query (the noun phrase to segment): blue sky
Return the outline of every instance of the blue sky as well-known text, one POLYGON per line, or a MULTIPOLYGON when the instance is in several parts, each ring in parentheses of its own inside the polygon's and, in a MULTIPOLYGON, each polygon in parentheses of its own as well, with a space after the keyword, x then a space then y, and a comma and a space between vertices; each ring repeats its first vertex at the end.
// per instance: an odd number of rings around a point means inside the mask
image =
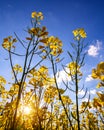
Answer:
MULTIPOLYGON (((92 68, 96 66, 100 61, 104 61, 104 52, 103 54, 104 48, 104 32, 103 28, 104 20, 104 1, 102 0, 8 0, 1 0, 0 9, 0 43, 2 44, 4 38, 8 36, 13 34, 15 31, 23 40, 24 34, 23 29, 27 28, 26 27, 30 26, 30 20, 31 12, 34 11, 39 11, 43 12, 44 16, 44 20, 41 25, 45 25, 48 29, 50 35, 53 35, 58 37, 62 40, 63 44, 63 48, 65 51, 70 50, 70 46, 69 45, 70 43, 73 39, 72 31, 77 28, 82 27, 80 28, 84 28, 87 33, 87 38, 84 42, 88 43, 88 47, 86 49, 88 52, 85 62, 86 62, 85 67, 83 71, 85 74, 85 82, 87 86, 93 90, 95 90, 95 83, 96 82, 92 81, 90 76, 92 68)), ((9 66, 8 62, 10 61, 6 61, 3 59, 7 58, 6 53, 2 48, 0 44, 0 75, 4 75, 4 77, 9 77, 9 66)), ((64 61, 66 65, 69 61, 69 60, 67 56, 65 60, 64 61)), ((63 54, 66 55, 66 53, 63 54)))

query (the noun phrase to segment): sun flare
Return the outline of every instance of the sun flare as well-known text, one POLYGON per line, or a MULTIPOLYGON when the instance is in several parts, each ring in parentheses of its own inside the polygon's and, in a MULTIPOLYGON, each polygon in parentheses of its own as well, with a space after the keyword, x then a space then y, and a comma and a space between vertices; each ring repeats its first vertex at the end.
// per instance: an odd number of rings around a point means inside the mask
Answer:
POLYGON ((30 114, 31 110, 31 108, 27 106, 25 106, 24 109, 24 114, 30 114))

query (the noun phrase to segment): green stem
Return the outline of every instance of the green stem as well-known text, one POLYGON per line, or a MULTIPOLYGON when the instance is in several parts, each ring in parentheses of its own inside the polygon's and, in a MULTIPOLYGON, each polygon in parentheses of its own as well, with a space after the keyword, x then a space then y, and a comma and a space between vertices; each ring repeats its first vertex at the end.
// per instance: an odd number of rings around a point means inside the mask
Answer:
POLYGON ((74 129, 72 125, 72 123, 69 116, 68 115, 67 111, 64 104, 62 99, 61 96, 58 86, 56 76, 56 74, 55 69, 56 71, 53 59, 53 56, 51 54, 51 60, 53 73, 56 86, 58 93, 59 99, 61 102, 63 107, 68 120, 70 124, 70 128, 71 126, 72 130, 74 130, 74 129))

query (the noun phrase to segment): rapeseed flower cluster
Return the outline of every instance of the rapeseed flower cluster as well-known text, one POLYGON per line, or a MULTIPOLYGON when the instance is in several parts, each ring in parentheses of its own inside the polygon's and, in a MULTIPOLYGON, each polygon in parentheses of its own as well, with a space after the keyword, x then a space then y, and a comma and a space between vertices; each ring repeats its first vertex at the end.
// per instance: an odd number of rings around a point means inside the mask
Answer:
POLYGON ((75 30, 74 29, 72 33, 73 33, 75 40, 80 40, 80 38, 86 38, 87 36, 87 35, 83 28, 79 28, 75 30))

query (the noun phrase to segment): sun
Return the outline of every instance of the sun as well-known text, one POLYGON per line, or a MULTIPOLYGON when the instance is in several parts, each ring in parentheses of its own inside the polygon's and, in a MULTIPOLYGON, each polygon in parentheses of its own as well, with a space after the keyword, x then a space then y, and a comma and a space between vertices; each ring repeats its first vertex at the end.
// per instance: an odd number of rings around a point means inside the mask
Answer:
POLYGON ((29 106, 25 106, 24 109, 24 114, 28 115, 29 114, 31 113, 31 108, 29 106))

